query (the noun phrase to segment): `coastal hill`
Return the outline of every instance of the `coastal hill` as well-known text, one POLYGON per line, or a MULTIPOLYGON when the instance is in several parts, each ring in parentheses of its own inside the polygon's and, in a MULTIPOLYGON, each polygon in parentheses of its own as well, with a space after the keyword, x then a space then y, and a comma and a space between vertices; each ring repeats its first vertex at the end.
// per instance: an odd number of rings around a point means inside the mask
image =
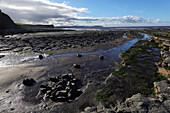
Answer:
POLYGON ((0 30, 11 29, 17 28, 17 26, 14 22, 8 15, 4 13, 0 10, 0 30))

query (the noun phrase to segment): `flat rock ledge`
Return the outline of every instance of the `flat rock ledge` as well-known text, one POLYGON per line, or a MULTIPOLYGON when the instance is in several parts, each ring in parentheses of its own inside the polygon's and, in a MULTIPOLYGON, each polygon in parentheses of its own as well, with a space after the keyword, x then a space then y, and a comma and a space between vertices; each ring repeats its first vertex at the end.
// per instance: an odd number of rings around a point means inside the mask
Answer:
POLYGON ((96 107, 86 107, 82 113, 92 113, 90 112, 97 113, 118 113, 125 112, 142 113, 169 113, 170 111, 170 81, 168 80, 163 80, 165 81, 155 82, 154 83, 154 91, 156 95, 156 98, 148 97, 145 96, 139 93, 134 95, 131 97, 126 99, 125 102, 121 103, 122 104, 118 103, 119 104, 115 107, 111 107, 110 109, 105 108, 100 105, 96 107))

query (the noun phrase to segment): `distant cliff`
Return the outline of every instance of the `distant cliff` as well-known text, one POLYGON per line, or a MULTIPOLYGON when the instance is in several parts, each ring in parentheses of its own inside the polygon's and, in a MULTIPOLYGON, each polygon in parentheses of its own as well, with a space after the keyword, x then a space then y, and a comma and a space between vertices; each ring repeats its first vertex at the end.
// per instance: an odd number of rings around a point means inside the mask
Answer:
POLYGON ((37 29, 43 29, 54 28, 54 25, 32 25, 27 24, 23 25, 18 25, 19 28, 24 29, 30 30, 37 29))
POLYGON ((13 29, 17 27, 17 26, 11 18, 6 14, 2 12, 1 11, 0 9, 0 30, 13 29))

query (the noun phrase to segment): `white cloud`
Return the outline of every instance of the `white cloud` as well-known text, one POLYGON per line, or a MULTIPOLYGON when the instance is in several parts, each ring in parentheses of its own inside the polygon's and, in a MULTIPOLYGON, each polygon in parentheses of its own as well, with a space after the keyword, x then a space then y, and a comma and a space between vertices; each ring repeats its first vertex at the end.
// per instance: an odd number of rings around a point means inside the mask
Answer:
POLYGON ((160 19, 154 20, 147 18, 142 18, 134 16, 114 17, 96 17, 98 18, 92 17, 83 17, 77 16, 82 13, 87 13, 89 12, 87 8, 78 8, 72 7, 66 4, 66 2, 61 3, 57 3, 51 2, 48 0, 0 0, 0 9, 2 9, 2 11, 8 14, 15 22, 24 23, 35 23, 61 25, 85 25, 83 24, 90 25, 95 25, 99 24, 106 25, 112 25, 133 24, 144 24, 154 24, 161 23, 160 19), (110 22, 109 24, 107 23, 110 22))

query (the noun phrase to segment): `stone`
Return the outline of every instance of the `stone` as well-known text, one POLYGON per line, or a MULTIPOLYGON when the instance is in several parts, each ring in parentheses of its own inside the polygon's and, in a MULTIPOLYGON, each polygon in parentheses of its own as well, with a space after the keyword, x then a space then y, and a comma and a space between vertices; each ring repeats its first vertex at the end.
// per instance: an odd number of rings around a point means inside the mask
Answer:
POLYGON ((149 38, 149 42, 155 42, 155 40, 151 38, 150 40, 149 38))
POLYGON ((5 55, 0 55, 0 59, 1 58, 5 57, 5 55))
POLYGON ((44 58, 43 55, 39 55, 39 59, 42 60, 44 58))
POLYGON ((23 80, 23 84, 26 86, 31 86, 37 82, 32 78, 30 79, 25 79, 23 80))
POLYGON ((162 95, 161 97, 163 97, 163 95, 168 95, 169 97, 170 95, 170 85, 168 81, 166 80, 158 82, 154 82, 154 88, 157 96, 160 95, 162 95))
POLYGON ((12 111, 16 109, 14 108, 9 109, 12 111))
POLYGON ((168 64, 170 64, 170 57, 168 57, 163 61, 163 65, 162 63, 163 67, 168 68, 168 64))
POLYGON ((68 75, 72 78, 74 78, 74 75, 72 73, 68 73, 68 75))
POLYGON ((37 82, 32 78, 30 78, 30 81, 34 84, 37 82))
POLYGON ((76 64, 73 64, 73 67, 76 68, 80 69, 80 65, 76 64))
POLYGON ((67 98, 63 96, 60 96, 56 98, 57 101, 62 102, 68 101, 68 99, 67 98))
POLYGON ((77 54, 77 57, 82 57, 82 54, 77 54))
POLYGON ((59 81, 55 78, 50 78, 50 81, 55 82, 59 81))
POLYGON ((97 107, 87 107, 83 110, 86 112, 93 112, 97 111, 97 107))
POLYGON ((63 74, 62 77, 64 79, 65 79, 69 80, 70 78, 71 77, 67 74, 63 74))
POLYGON ((56 89, 59 90, 64 90, 66 88, 64 86, 60 85, 58 85, 56 89))
POLYGON ((64 97, 68 97, 67 91, 66 90, 63 90, 56 92, 55 97, 64 96, 64 97))
POLYGON ((100 55, 99 58, 100 60, 104 60, 104 56, 100 55))
POLYGON ((45 94, 47 91, 47 89, 45 88, 40 88, 40 92, 45 94))

